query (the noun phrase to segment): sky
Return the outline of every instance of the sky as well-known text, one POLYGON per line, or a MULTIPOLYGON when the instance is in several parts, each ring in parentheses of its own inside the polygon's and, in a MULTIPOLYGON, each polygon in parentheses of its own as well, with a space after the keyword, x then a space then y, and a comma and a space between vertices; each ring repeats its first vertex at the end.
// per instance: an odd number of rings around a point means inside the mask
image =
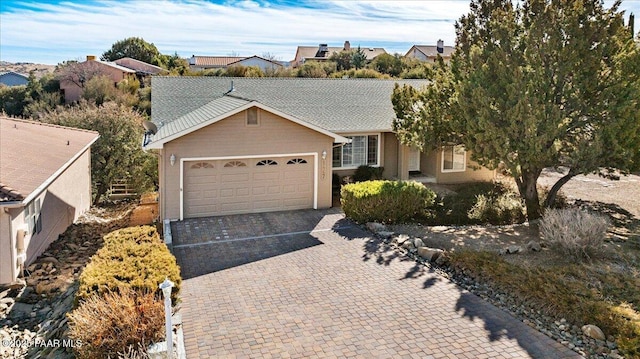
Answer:
MULTIPOLYGON (((439 38, 447 45, 453 45, 455 39, 454 22, 469 11, 469 0, 452 1, 436 0, 395 1, 373 0, 201 0, 122 0, 118 1, 92 0, 0 0, 0 61, 27 62, 54 65, 66 60, 82 60, 88 55, 100 56, 117 41, 134 36, 152 43, 164 54, 178 53, 182 58, 193 55, 246 56, 270 54, 283 61, 293 60, 298 45, 313 46, 326 42, 330 46, 342 46, 347 39, 353 47, 384 47, 387 52, 405 54, 413 44, 435 45, 439 38)), ((623 0, 621 9, 636 15, 635 29, 640 31, 640 0, 623 0)), ((613 1, 605 1, 605 5, 610 6, 613 1)))

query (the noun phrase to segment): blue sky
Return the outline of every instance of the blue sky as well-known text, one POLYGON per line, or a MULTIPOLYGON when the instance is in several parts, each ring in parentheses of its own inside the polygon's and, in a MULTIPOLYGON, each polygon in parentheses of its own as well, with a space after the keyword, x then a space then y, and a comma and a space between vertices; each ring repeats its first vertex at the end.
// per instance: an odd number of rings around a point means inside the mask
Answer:
MULTIPOLYGON (((438 39, 443 39, 447 45, 455 40, 454 22, 469 10, 469 0, 453 1, 428 0, 418 1, 347 0, 281 0, 277 1, 257 0, 227 1, 165 0, 126 1, 73 0, 0 0, 0 60, 12 62, 28 62, 54 64, 67 60, 82 59, 87 55, 100 55, 111 47, 113 43, 126 37, 137 36, 155 44, 162 53, 171 54, 175 52, 184 57, 193 55, 225 55, 236 54, 244 56, 271 54, 282 60, 292 60, 297 46, 327 43, 331 46, 340 46, 348 39, 352 46, 383 47, 389 52, 405 53, 413 44, 435 44, 438 39)), ((640 0, 624 0, 621 8, 636 15, 635 29, 640 31, 640 0)))

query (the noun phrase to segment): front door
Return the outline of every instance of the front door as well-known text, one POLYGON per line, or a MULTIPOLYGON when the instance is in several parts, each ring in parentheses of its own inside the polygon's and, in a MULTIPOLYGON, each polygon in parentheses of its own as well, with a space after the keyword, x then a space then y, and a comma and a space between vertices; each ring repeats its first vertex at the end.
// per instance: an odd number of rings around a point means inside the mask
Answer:
POLYGON ((409 171, 420 171, 420 157, 421 153, 418 149, 410 148, 409 153, 409 171))

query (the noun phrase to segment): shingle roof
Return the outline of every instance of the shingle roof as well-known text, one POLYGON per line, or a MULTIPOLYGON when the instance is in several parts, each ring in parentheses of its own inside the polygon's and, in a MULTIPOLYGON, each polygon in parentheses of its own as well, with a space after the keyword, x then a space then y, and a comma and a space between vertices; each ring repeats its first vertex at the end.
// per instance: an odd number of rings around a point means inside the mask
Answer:
POLYGON ((20 200, 26 198, 85 148, 96 140, 99 136, 97 132, 52 125, 37 122, 0 117, 0 188, 0 202, 8 200, 20 200))
POLYGON ((201 66, 221 67, 225 67, 232 63, 245 59, 246 57, 217 56, 194 56, 190 60, 190 65, 201 66))
MULTIPOLYGON (((437 50, 437 46, 433 45, 415 45, 411 48, 415 48, 424 54, 425 56, 430 57, 436 57, 438 53, 437 50)), ((455 47, 451 46, 444 46, 443 49, 443 53, 439 55, 445 57, 450 57, 453 53, 455 51, 455 47)), ((409 53, 411 50, 410 48, 409 53)))
MULTIPOLYGON (((296 53, 296 59, 304 59, 308 60, 319 59, 325 59, 329 57, 334 53, 338 53, 344 50, 344 47, 328 47, 327 50, 328 50, 325 57, 315 57, 319 49, 319 46, 298 46, 296 53)), ((373 48, 361 47, 361 50, 365 53, 367 60, 371 60, 380 55, 386 53, 385 48, 373 48)), ((350 50, 356 50, 358 46, 352 46, 350 50)))
POLYGON ((235 78, 213 77, 153 77, 152 82, 152 120, 159 126, 159 131, 154 137, 154 141, 167 137, 199 121, 204 121, 202 113, 199 109, 197 118, 193 118, 190 113, 202 107, 206 109, 206 117, 223 114, 225 110, 246 105, 242 101, 255 101, 323 129, 336 133, 375 131, 390 131, 392 122, 395 117, 391 101, 392 90, 396 83, 407 84, 417 87, 427 84, 425 80, 338 79, 288 78, 235 78), (229 96, 222 97, 230 88, 232 80, 234 89, 229 96))
POLYGON ((115 64, 134 70, 138 72, 144 72, 153 74, 157 74, 163 71, 164 69, 158 66, 153 65, 139 60, 127 57, 125 57, 114 61, 115 64))

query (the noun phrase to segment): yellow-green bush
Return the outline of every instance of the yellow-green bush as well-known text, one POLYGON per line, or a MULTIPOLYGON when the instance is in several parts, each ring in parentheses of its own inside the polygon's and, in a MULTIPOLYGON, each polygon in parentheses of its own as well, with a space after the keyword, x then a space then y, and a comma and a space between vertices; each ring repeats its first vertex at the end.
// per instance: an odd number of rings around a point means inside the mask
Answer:
POLYGON ((342 208, 347 217, 359 223, 374 221, 384 223, 402 223, 423 216, 427 207, 432 206, 435 198, 435 193, 421 184, 416 182, 389 181, 385 180, 375 180, 344 185, 341 190, 341 200, 342 208))
POLYGON ((104 237, 104 245, 93 257, 80 276, 80 285, 76 297, 80 301, 84 300, 95 294, 101 294, 126 288, 130 288, 140 291, 159 292, 158 286, 167 277, 176 284, 172 291, 172 302, 176 303, 181 281, 179 268, 174 257, 160 238, 155 228, 150 226, 141 226, 122 229, 108 234, 104 237))

